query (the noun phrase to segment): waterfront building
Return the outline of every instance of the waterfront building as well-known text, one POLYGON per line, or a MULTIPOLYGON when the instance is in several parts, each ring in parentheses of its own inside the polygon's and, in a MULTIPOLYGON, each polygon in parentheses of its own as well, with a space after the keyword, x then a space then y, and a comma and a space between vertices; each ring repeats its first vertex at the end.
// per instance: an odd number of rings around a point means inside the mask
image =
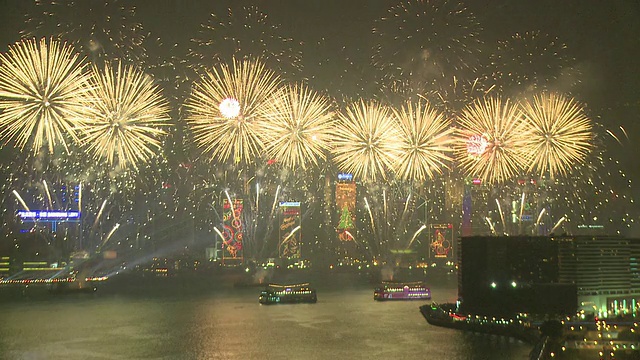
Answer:
POLYGON ((580 309, 586 312, 592 312, 601 317, 608 317, 631 313, 635 315, 638 310, 640 295, 640 272, 638 264, 640 257, 640 239, 628 238, 617 236, 588 235, 570 236, 551 237, 559 241, 558 255, 561 265, 559 269, 559 281, 576 283, 577 293, 580 309))
POLYGON ((471 312, 561 314, 570 314, 580 310, 601 317, 608 317, 637 312, 640 295, 640 271, 638 265, 640 254, 640 239, 596 235, 522 236, 472 236, 459 238, 458 254, 459 272, 458 291, 464 310, 471 312))
POLYGON ((558 241, 552 238, 539 236, 473 236, 460 238, 458 249, 458 262, 459 266, 458 292, 463 312, 505 315, 520 313, 553 314, 564 314, 575 313, 577 307, 576 286, 569 281, 561 281, 559 274, 558 241))

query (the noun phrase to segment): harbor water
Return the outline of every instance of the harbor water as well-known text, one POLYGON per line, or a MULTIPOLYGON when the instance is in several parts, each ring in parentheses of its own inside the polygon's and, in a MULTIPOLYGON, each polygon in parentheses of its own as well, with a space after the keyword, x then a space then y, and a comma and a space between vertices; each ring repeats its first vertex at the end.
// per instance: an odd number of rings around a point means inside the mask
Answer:
MULTIPOLYGON (((50 295, 13 297, 0 301, 0 359, 38 360, 43 359, 186 359, 366 359, 379 358, 464 360, 469 359, 527 359, 532 345, 511 338, 469 333, 429 325, 418 310, 426 301, 373 301, 373 287, 366 282, 337 277, 317 283, 318 302, 314 304, 259 305, 260 287, 236 287, 212 281, 203 282, 174 279, 130 286, 111 286, 107 284, 93 294, 50 295)), ((433 302, 455 302, 457 292, 455 277, 444 277, 430 283, 433 302)))

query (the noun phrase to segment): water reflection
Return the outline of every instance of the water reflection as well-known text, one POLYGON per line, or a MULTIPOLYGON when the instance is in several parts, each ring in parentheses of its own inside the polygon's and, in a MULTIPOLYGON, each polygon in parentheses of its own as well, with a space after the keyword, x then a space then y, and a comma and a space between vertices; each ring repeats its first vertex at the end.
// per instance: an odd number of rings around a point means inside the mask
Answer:
MULTIPOLYGON (((132 294, 105 291, 89 297, 50 298, 40 301, 7 302, 2 304, 0 315, 3 325, 0 329, 0 358, 7 359, 244 359, 360 359, 383 358, 478 359, 526 359, 531 345, 506 338, 470 334, 428 325, 417 309, 422 302, 374 302, 372 287, 367 284, 340 284, 337 288, 328 283, 318 287, 318 304, 306 304, 262 306, 256 302, 260 289, 223 287, 186 293, 176 284, 153 291, 142 291, 132 294)), ((445 282, 432 286, 433 300, 438 302, 453 301, 456 296, 455 284, 445 282)))

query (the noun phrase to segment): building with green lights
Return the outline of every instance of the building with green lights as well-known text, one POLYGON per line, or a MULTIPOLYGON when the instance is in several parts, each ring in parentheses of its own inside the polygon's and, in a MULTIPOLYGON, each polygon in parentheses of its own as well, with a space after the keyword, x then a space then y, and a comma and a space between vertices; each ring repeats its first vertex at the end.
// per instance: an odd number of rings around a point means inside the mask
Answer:
POLYGON ((640 239, 628 238, 616 236, 582 236, 564 236, 555 238, 558 242, 558 256, 560 260, 559 275, 559 282, 571 282, 577 285, 577 294, 580 308, 586 312, 593 312, 601 317, 608 317, 629 314, 636 315, 639 307, 640 293, 640 273, 638 263, 640 256, 640 239))
POLYGON ((602 317, 607 317, 637 313, 640 299, 640 272, 638 264, 640 257, 640 239, 596 235, 522 236, 473 236, 460 238, 458 246, 458 261, 459 265, 458 292, 464 311, 475 313, 500 313, 573 314, 580 309, 602 317))

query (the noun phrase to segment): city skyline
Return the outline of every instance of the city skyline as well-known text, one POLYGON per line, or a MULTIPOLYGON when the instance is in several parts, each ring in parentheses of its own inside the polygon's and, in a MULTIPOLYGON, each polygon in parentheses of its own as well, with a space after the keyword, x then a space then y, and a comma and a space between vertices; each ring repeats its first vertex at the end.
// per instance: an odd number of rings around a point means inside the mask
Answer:
MULTIPOLYGON (((65 18, 65 5, 51 6, 53 16, 42 16, 47 1, 39 5, 4 0, 0 5, 10 10, 2 30, 3 48, 17 42, 21 36, 48 36, 59 20, 57 28, 93 63, 106 59, 132 63, 154 77, 172 106, 170 114, 175 125, 184 119, 180 107, 188 97, 192 83, 197 83, 206 69, 230 63, 230 56, 262 57, 267 68, 273 69, 286 83, 306 82, 311 89, 330 96, 340 109, 361 99, 399 105, 398 99, 420 96, 453 119, 480 97, 496 94, 517 101, 536 92, 553 91, 576 98, 602 136, 583 164, 563 163, 566 174, 542 191, 537 188, 527 195, 555 199, 555 206, 568 196, 576 200, 546 220, 547 228, 575 209, 574 224, 603 222, 590 212, 590 207, 610 216, 620 216, 627 236, 638 236, 638 208, 632 200, 639 193, 634 181, 640 176, 631 155, 637 147, 638 74, 633 67, 633 51, 638 52, 632 30, 638 26, 637 5, 623 2, 534 7, 495 0, 486 10, 475 4, 443 1, 351 2, 343 8, 332 2, 284 2, 198 3, 159 2, 157 6, 133 1, 105 2, 104 12, 112 14, 111 33, 96 31, 92 39, 81 38, 87 27, 105 18, 95 3, 83 4, 84 18, 65 18), (625 199, 621 214, 604 210, 620 196, 625 199), (433 16, 426 21, 415 21, 416 15, 433 16), (610 13, 617 22, 595 14, 610 13), (600 199, 590 199, 592 186, 600 199), (25 15, 26 21, 16 21, 17 15, 25 15), (435 36, 442 27, 445 37, 435 36), (422 38, 407 32, 410 27, 422 38)), ((184 124, 170 131, 168 153, 143 174, 126 175, 119 186, 129 192, 118 200, 122 218, 108 225, 107 230, 130 218, 152 218, 156 214, 167 214, 169 207, 194 217, 208 196, 210 205, 220 207, 221 190, 233 181, 236 193, 254 194, 256 210, 262 193, 268 198, 284 196, 291 200, 305 198, 320 204, 322 169, 311 169, 303 176, 282 182, 285 172, 264 174, 268 169, 259 163, 249 166, 257 179, 264 176, 265 184, 249 183, 252 177, 221 160, 219 166, 195 177, 191 168, 197 160, 182 133, 184 124), (134 210, 135 200, 148 193, 143 183, 162 183, 163 191, 156 194, 157 212, 134 210), (193 180, 193 189, 181 188, 193 180)), ((429 214, 431 222, 458 222, 437 201, 424 194, 435 191, 451 196, 452 188, 444 180, 421 187, 421 194, 403 186, 392 189, 399 204, 404 200, 404 214, 415 195, 434 202, 429 214)), ((386 210, 387 188, 368 187, 370 206, 362 207, 361 223, 371 227, 362 231, 362 237, 381 237, 372 207, 386 210)), ((514 203, 510 211, 524 213, 525 192, 517 189, 519 180, 513 175, 512 188, 496 190, 489 187, 490 200, 514 203)), ((399 237, 412 237, 421 223, 399 223, 384 231, 384 241, 400 241, 399 237)), ((86 164, 73 170, 103 178, 104 185, 94 185, 95 194, 109 188, 113 177, 86 164)), ((360 161, 350 169, 363 174, 361 181, 369 181, 369 171, 360 161)), ((264 212, 256 211, 253 222, 268 218, 270 200, 264 200, 264 212)), ((527 216, 540 218, 547 205, 530 203, 534 207, 527 216)), ((511 176, 511 169, 498 176, 488 175, 483 180, 503 182, 511 176)), ((368 120, 364 104, 347 116, 368 120)), ((503 217, 499 202, 497 211, 490 207, 480 215, 503 217)), ((226 155, 225 160, 240 158, 244 164, 255 160, 252 156, 226 155)), ((374 168, 380 162, 390 168, 391 160, 368 158, 374 168)), ((96 194, 92 211, 97 214, 103 199, 96 194)), ((220 221, 207 218, 201 227, 214 226, 220 221)), ((44 180, 32 178, 20 187, 29 186, 44 180)), ((5 197, 13 199, 13 188, 5 188, 5 197)), ((257 236, 269 226, 262 230, 246 228, 257 236)), ((77 159, 72 157, 62 160, 77 165, 77 159)), ((452 202, 462 210, 462 199, 452 202)), ((311 217, 321 214, 319 204, 311 217)), ((329 175, 341 170, 330 167, 329 175)), ((7 173, 16 171, 7 163, 7 173)), ((504 217, 501 232, 507 232, 504 217)), ((376 184, 375 171, 370 182, 376 184)))

